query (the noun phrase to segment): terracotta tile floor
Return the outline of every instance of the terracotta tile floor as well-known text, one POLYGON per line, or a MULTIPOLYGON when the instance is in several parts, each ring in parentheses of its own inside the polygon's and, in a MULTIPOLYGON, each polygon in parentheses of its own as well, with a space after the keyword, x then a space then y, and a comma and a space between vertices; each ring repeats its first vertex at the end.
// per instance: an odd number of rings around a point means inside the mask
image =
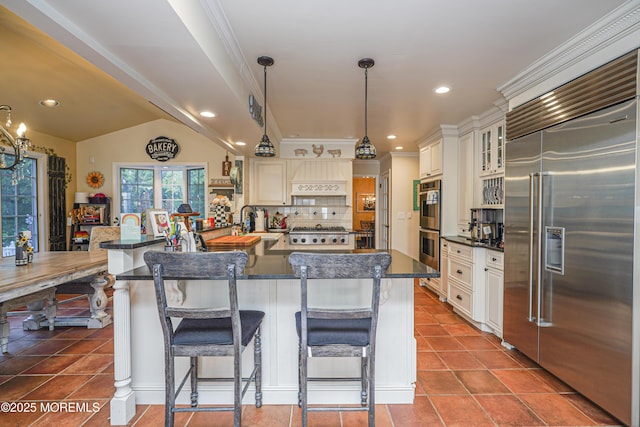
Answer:
MULTIPOLYGON (((415 333, 418 345, 416 397, 413 405, 379 405, 376 412, 377 426, 558 426, 621 425, 617 421, 517 352, 504 349, 497 337, 478 331, 452 312, 449 306, 440 302, 429 290, 415 286, 415 333)), ((109 400, 113 393, 113 326, 98 330, 89 330, 77 327, 61 327, 52 332, 45 330, 29 332, 22 331, 21 322, 24 316, 11 316, 10 353, 0 356, 0 401, 11 401, 18 412, 0 412, 0 426, 109 426, 109 400), (67 405, 66 411, 59 410, 63 403, 67 405)), ((260 409, 248 405, 243 408, 243 424, 249 426, 300 426, 300 412, 296 405, 265 406, 260 409)), ((309 426, 366 426, 366 413, 342 413, 310 413, 309 426)), ((232 426, 232 413, 185 413, 176 415, 176 426, 232 426)), ((138 405, 136 414, 129 426, 154 426, 163 425, 163 405, 138 405)), ((63 305, 59 315, 86 315, 86 300, 76 300, 63 305)))

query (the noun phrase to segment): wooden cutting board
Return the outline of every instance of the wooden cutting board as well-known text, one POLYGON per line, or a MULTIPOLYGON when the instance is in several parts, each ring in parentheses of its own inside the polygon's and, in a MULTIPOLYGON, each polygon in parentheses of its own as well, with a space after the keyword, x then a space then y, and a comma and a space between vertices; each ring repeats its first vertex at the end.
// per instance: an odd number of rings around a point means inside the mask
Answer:
POLYGON ((228 248, 249 247, 257 243, 261 240, 261 236, 224 236, 205 241, 207 248, 217 248, 221 249, 228 248))

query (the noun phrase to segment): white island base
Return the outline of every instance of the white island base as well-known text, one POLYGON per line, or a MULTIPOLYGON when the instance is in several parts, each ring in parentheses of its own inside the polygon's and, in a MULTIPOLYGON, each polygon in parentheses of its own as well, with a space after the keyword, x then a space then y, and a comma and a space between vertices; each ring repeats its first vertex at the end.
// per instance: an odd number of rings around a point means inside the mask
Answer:
MULTIPOLYGON (((164 351, 152 280, 117 280, 114 295, 114 347, 116 392, 111 402, 111 425, 124 425, 134 416, 136 404, 164 404, 164 351)), ((297 356, 298 342, 295 326, 294 313, 300 309, 300 285, 297 279, 284 278, 238 280, 239 305, 244 309, 260 310, 265 312, 262 330, 262 351, 263 373, 262 378, 263 404, 298 404, 297 356)), ((413 404, 416 376, 416 343, 413 331, 413 277, 399 278, 383 278, 376 353, 376 404, 413 404)), ((227 295, 226 281, 190 281, 176 285, 169 298, 185 307, 202 307, 213 301, 216 292, 227 295)), ((342 304, 348 305, 370 296, 370 280, 349 279, 337 281, 322 280, 321 299, 338 307, 342 304)), ((309 384, 309 399, 311 404, 360 404, 360 382, 322 383, 309 384)), ((360 375, 358 359, 349 358, 311 359, 310 375, 333 377, 360 375)), ((231 404, 233 397, 231 384, 215 383, 199 385, 199 404, 231 404)), ((210 357, 201 360, 201 376, 231 376, 233 359, 210 357)), ((110 251, 109 264, 118 260, 140 265, 141 255, 136 251, 110 251)), ((177 379, 187 372, 188 358, 176 358, 177 379)), ((244 371, 248 375, 252 365, 253 347, 244 351, 244 371)), ((178 403, 190 403, 188 383, 178 398, 178 403)), ((254 404, 254 396, 250 387, 242 404, 254 404)), ((118 267, 113 265, 113 271, 125 271, 118 267)))

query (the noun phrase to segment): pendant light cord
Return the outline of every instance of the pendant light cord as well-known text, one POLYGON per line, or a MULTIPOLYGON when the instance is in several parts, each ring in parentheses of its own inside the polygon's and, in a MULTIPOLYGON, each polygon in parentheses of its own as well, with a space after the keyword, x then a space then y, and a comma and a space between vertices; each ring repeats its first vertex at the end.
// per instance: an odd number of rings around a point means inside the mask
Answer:
POLYGON ((266 105, 267 95, 267 67, 268 66, 264 65, 264 133, 266 136, 267 132, 267 109, 266 105))
POLYGON ((365 68, 365 136, 368 136, 368 129, 367 125, 368 113, 368 68, 365 68))

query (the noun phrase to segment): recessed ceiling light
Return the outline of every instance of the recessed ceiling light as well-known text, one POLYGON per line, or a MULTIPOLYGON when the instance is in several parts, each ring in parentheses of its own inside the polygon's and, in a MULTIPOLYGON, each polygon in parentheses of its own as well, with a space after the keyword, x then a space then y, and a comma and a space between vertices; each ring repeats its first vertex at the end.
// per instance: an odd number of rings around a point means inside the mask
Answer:
POLYGON ((396 146, 395 149, 398 150, 403 150, 403 146, 396 146))
POLYGON ((396 135, 391 134, 387 136, 387 139, 394 140, 392 139, 396 139, 396 135))
POLYGON ((243 141, 236 141, 235 144, 239 146, 244 146, 247 144, 243 141))
POLYGON ((38 102, 42 106, 52 108, 56 107, 60 105, 60 102, 54 99, 44 99, 38 102))
POLYGON ((215 113, 208 111, 201 111, 200 114, 202 117, 211 118, 215 117, 216 116, 215 113))
POLYGON ((436 88, 434 91, 439 94, 441 94, 448 93, 451 89, 451 88, 446 86, 443 86, 436 88))

